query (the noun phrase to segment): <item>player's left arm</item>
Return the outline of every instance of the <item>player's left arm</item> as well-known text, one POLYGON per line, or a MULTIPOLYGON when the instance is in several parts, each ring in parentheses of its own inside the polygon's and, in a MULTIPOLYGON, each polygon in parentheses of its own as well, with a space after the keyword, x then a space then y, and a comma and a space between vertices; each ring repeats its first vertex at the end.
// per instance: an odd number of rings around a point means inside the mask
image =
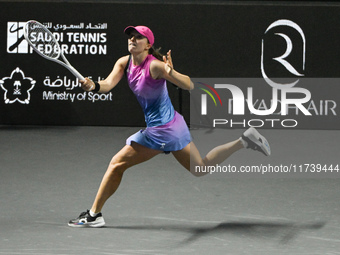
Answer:
POLYGON ((152 61, 150 67, 151 74, 155 79, 159 79, 163 78, 181 88, 185 90, 191 90, 195 87, 189 76, 180 73, 175 70, 174 71, 171 55, 171 50, 167 51, 167 55, 163 57, 163 62, 161 61, 152 61))

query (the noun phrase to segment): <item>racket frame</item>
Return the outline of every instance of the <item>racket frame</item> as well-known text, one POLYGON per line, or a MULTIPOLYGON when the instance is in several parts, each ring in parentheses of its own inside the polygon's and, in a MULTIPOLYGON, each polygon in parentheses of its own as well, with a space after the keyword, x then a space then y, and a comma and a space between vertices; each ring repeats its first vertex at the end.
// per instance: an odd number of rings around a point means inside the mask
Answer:
POLYGON ((49 29, 48 29, 43 25, 37 21, 35 20, 30 20, 25 23, 24 28, 24 36, 29 45, 33 48, 33 50, 46 59, 49 60, 53 61, 63 66, 69 70, 74 76, 81 80, 82 80, 86 79, 72 66, 64 55, 60 46, 58 42, 53 35, 49 29), (30 40, 29 37, 28 29, 27 29, 30 24, 36 24, 42 27, 45 31, 47 33, 51 36, 52 40, 54 40, 59 50, 58 55, 56 58, 51 57, 47 56, 40 52, 30 40), (63 61, 59 60, 60 56, 62 57, 63 61))

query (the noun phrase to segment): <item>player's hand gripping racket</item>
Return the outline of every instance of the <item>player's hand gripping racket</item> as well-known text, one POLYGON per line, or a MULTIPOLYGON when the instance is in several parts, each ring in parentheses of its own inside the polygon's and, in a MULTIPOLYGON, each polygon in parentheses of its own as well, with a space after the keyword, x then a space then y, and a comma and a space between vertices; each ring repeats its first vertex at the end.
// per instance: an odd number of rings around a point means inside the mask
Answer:
POLYGON ((84 80, 84 78, 68 61, 64 55, 61 49, 59 44, 53 35, 45 26, 38 22, 33 20, 31 20, 25 23, 24 30, 24 36, 29 44, 38 54, 47 59, 55 62, 65 67, 74 75, 80 80, 84 80))

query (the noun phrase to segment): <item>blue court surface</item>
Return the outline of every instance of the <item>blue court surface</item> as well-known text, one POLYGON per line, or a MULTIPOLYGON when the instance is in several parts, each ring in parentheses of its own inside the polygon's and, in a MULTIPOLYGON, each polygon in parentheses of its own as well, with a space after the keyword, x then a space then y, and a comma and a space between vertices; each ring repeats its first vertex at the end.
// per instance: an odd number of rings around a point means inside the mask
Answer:
MULTIPOLYGON (((122 127, 22 127, 0 126, 0 254, 69 255, 102 255, 106 254, 119 255, 185 255, 227 254, 238 255, 340 255, 340 173, 319 173, 315 172, 304 173, 245 174, 215 173, 199 178, 193 176, 178 164, 172 155, 161 155, 126 171, 120 188, 106 204, 103 210, 106 226, 100 229, 77 229, 68 227, 67 222, 91 206, 101 179, 111 158, 124 144, 127 137, 136 132, 138 128, 122 127)), ((290 130, 260 130, 272 146, 272 156, 268 157, 250 150, 241 150, 223 164, 239 169, 243 166, 262 166, 291 169, 320 164, 329 168, 340 164, 339 153, 340 131, 290 130)), ((203 155, 214 146, 238 138, 244 130, 191 130, 192 137, 203 155)))

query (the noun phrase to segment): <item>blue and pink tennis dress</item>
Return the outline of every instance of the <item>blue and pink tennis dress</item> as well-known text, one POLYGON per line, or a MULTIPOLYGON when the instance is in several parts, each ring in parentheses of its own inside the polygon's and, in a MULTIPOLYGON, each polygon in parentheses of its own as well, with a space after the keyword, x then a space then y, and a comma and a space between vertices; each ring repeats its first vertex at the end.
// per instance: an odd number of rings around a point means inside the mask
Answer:
POLYGON ((149 54, 142 63, 137 66, 133 65, 132 61, 129 61, 127 71, 126 73, 129 86, 135 95, 143 110, 147 127, 134 134, 127 139, 126 144, 131 145, 132 141, 152 149, 164 151, 166 153, 183 149, 191 140, 190 132, 182 115, 175 111, 168 94, 166 79, 152 79, 150 72, 150 65, 152 61, 157 59, 153 56, 149 54))

